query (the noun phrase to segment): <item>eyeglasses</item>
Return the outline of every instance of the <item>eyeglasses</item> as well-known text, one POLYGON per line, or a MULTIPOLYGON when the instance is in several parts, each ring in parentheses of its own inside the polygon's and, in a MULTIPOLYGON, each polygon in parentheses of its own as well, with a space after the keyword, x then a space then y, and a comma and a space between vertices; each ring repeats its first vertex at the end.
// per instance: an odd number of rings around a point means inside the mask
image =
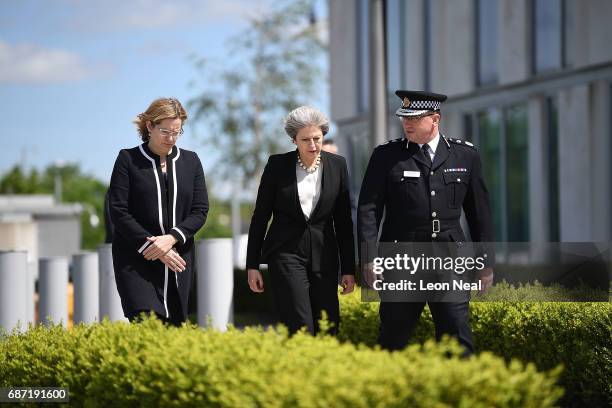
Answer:
POLYGON ((158 128, 162 136, 171 138, 178 139, 183 133, 184 132, 182 128, 178 131, 174 131, 159 127, 161 128, 158 128))
POLYGON ((415 116, 402 116, 399 118, 403 121, 414 122, 416 122, 425 117, 434 115, 436 113, 428 113, 430 114, 426 114, 415 116))

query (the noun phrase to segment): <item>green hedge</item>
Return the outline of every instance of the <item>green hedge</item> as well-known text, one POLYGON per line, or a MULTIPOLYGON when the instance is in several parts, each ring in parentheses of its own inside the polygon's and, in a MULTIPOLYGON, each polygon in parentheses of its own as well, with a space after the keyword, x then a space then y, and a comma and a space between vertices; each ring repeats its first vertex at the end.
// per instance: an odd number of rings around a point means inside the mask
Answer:
POLYGON ((80 326, 67 330, 60 327, 32 329, 23 334, 0 337, 0 386, 60 386, 70 388, 71 404, 91 406, 212 406, 235 407, 249 406, 358 407, 386 406, 440 407, 553 407, 564 392, 556 384, 560 368, 543 373, 537 372, 535 366, 514 361, 508 364, 489 352, 467 360, 459 359, 459 347, 453 342, 438 344, 427 342, 422 346, 414 345, 401 352, 391 353, 339 341, 329 336, 315 338, 301 333, 289 339, 285 330, 264 332, 260 329, 232 330, 226 333, 186 326, 179 328, 164 327, 156 320, 146 320, 143 324, 131 325, 121 323, 80 326))
POLYGON ((570 288, 557 284, 545 286, 538 282, 517 284, 510 284, 505 281, 495 283, 485 295, 480 295, 473 291, 473 301, 494 301, 517 302, 597 302, 612 300, 609 292, 594 288, 587 285, 580 285, 570 288))
MULTIPOLYGON (((610 380, 612 376, 612 304, 604 302, 600 303, 473 302, 470 306, 470 315, 476 350, 481 351, 486 350, 508 359, 516 358, 526 362, 533 362, 541 370, 547 370, 560 364, 565 367, 560 379, 561 385, 565 388, 566 394, 562 401, 562 405, 597 406, 612 406, 612 388, 610 380)), ((376 342, 379 322, 378 311, 379 303, 363 303, 357 290, 353 295, 341 297, 341 324, 338 339, 356 344, 362 343, 372 347, 376 342)), ((412 338, 412 343, 421 343, 434 337, 434 328, 429 308, 425 309, 412 338)), ((517 296, 529 299, 528 289, 522 289, 517 296)), ((537 287, 532 290, 541 294, 542 289, 537 287)))

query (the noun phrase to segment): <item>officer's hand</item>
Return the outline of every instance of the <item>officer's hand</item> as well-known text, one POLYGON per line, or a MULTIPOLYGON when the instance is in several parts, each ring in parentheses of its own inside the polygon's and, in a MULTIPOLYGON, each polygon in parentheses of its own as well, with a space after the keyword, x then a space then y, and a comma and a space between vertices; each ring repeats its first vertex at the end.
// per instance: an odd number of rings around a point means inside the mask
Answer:
POLYGON ((370 288, 374 289, 374 281, 377 280, 384 280, 382 274, 378 275, 374 272, 373 267, 373 263, 371 262, 363 266, 363 275, 366 283, 370 288))
POLYGON ((341 286, 343 287, 343 291, 340 293, 343 295, 353 292, 355 283, 355 280, 353 275, 342 275, 341 280, 341 286))
POLYGON ((262 275, 260 271, 256 269, 248 269, 248 283, 251 290, 256 293, 260 293, 264 292, 264 284, 262 275))
POLYGON ((478 272, 478 278, 480 282, 480 287, 479 294, 483 294, 487 293, 490 287, 492 286, 494 278, 493 267, 486 267, 478 272))

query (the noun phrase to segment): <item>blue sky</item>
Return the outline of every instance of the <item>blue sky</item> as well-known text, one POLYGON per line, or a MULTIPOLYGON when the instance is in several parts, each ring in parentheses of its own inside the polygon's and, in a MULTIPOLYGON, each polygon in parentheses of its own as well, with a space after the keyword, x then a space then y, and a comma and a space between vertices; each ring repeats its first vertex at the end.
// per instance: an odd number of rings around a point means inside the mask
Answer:
MULTIPOLYGON (((196 55, 218 63, 226 59, 225 41, 246 27, 246 17, 264 12, 272 1, 226 0, 183 0, 179 1, 149 0, 122 1, 118 0, 91 1, 71 0, 0 1, 0 99, 2 103, 2 124, 1 137, 8 151, 0 165, 0 175, 19 162, 26 167, 42 168, 57 161, 78 162, 84 171, 108 183, 117 152, 122 148, 135 146, 140 142, 131 121, 154 99, 161 96, 173 96, 184 102, 197 93, 198 89, 189 87, 189 81, 199 77, 189 56, 196 55)), ((180 146, 197 151, 206 166, 207 158, 217 153, 203 151, 202 143, 190 135, 187 127, 186 133, 179 142, 180 146)), ((325 1, 318 1, 317 8, 319 15, 326 14, 325 1)))

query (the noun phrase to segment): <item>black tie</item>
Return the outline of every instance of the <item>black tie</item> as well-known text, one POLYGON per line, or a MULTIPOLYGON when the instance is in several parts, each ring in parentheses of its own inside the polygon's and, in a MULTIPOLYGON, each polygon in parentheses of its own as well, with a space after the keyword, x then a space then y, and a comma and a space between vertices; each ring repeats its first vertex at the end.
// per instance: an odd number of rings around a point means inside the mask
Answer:
POLYGON ((428 144, 423 144, 422 148, 421 148, 424 155, 427 163, 431 166, 432 164, 431 157, 429 153, 429 148, 428 144))

